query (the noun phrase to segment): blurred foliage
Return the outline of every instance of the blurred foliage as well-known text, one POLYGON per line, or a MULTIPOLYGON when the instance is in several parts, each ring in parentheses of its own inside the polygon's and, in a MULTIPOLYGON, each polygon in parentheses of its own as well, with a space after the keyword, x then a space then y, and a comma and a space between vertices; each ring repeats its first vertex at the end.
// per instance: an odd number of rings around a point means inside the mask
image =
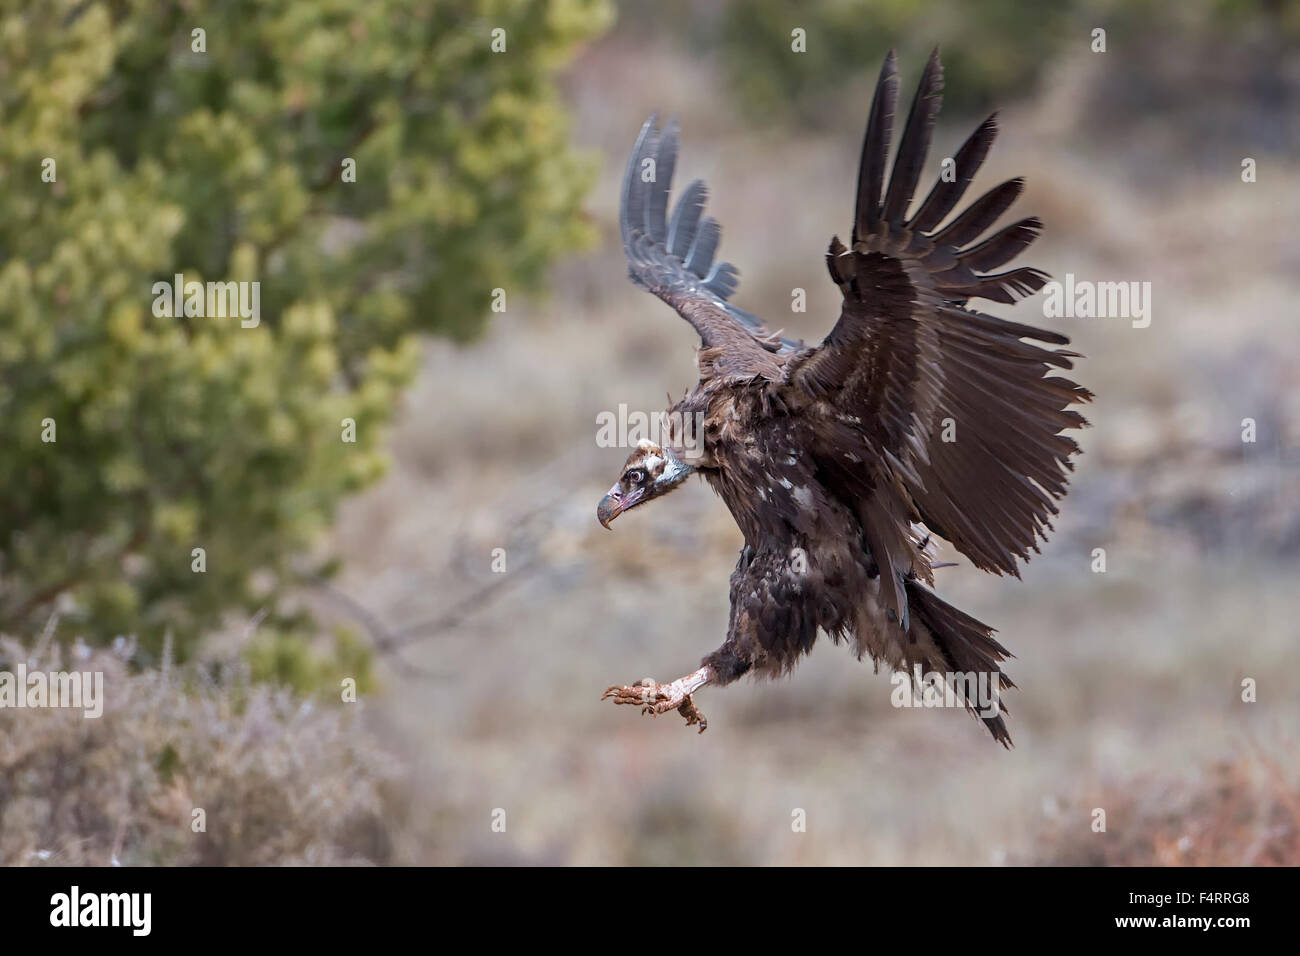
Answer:
POLYGON ((249 683, 245 663, 229 661, 235 675, 218 685, 195 663, 134 672, 114 650, 82 648, 80 653, 0 637, 0 667, 11 669, 21 660, 34 671, 77 670, 104 674, 103 715, 88 720, 78 708, 0 708, 0 866, 63 865, 312 865, 408 862, 395 855, 410 822, 400 792, 404 777, 398 759, 361 725, 359 703, 324 708, 302 700, 287 689, 249 683))
MULTIPOLYGON (((1233 37, 1273 30, 1292 38, 1300 37, 1300 5, 1276 0, 1193 0, 1175 5, 1160 0, 874 0, 730 0, 716 26, 728 81, 740 102, 756 117, 789 116, 809 126, 842 122, 846 90, 855 95, 853 84, 873 84, 887 50, 892 47, 899 53, 905 96, 910 97, 926 55, 939 44, 948 76, 961 78, 945 90, 945 106, 959 111, 984 113, 1035 91, 1046 67, 1073 45, 1087 50, 1094 27, 1107 28, 1107 41, 1138 45, 1158 41, 1170 28, 1197 30, 1208 36, 1233 37), (792 52, 792 30, 806 30, 806 53, 792 52)), ((709 34, 713 20, 705 13, 698 34, 709 34)))
MULTIPOLYGON (((603 0, 321 0, 292 4, 53 0, 40 4, 0 1, 0 357, 0 630, 33 634, 58 605, 61 632, 98 641, 134 632, 148 655, 171 630, 180 656, 224 614, 268 607, 301 575, 318 573, 300 558, 329 522, 339 499, 382 472, 381 437, 416 363, 418 332, 468 339, 480 330, 497 286, 512 296, 536 288, 549 261, 589 238, 578 209, 590 170, 569 148, 553 78, 578 43, 605 28, 610 14, 603 0), (261 322, 246 329, 237 317, 157 317, 152 286, 177 274, 186 281, 259 281, 261 322), (505 29, 506 52, 490 49, 495 28, 505 29), (192 571, 194 548, 205 549, 206 572, 192 571), (355 182, 343 182, 343 159, 355 159, 355 182), (343 442, 343 419, 355 420, 355 442, 343 442), (54 160, 55 181, 41 179, 45 160, 54 160)), ((281 647, 259 661, 268 673, 300 672, 281 647)), ((271 612, 269 633, 294 632, 305 621, 271 612)))
POLYGON ((757 115, 791 111, 803 122, 814 124, 842 121, 845 87, 856 82, 873 82, 888 49, 898 50, 906 95, 910 95, 926 56, 937 45, 941 46, 946 74, 962 78, 945 91, 945 106, 964 111, 986 111, 1034 83, 1047 60, 1066 38, 1065 29, 1076 2, 1027 3, 1022 0, 987 0, 983 2, 896 0, 866 3, 855 0, 759 0, 753 3, 732 0, 720 28, 729 80, 741 101, 757 115), (792 53, 792 30, 806 30, 806 53, 792 53))
POLYGON ((355 681, 355 690, 358 695, 368 694, 375 689, 372 648, 356 632, 349 629, 340 629, 335 633, 333 646, 327 654, 307 645, 292 633, 259 634, 250 644, 246 654, 251 676, 256 680, 279 684, 305 695, 319 692, 328 699, 341 700, 341 683, 345 677, 355 681))
POLYGON ((1052 866, 1187 866, 1223 867, 1300 865, 1300 781, 1297 777, 1297 750, 1294 744, 1264 747, 1252 739, 1245 752, 1162 779, 1150 769, 1122 782, 1109 781, 1077 799, 1065 794, 1044 804, 1053 808, 1038 825, 1034 835, 1032 856, 1016 861, 1017 865, 1052 866), (1093 807, 1106 807, 1111 824, 1105 835, 1079 829, 1066 822, 1087 815, 1093 807))

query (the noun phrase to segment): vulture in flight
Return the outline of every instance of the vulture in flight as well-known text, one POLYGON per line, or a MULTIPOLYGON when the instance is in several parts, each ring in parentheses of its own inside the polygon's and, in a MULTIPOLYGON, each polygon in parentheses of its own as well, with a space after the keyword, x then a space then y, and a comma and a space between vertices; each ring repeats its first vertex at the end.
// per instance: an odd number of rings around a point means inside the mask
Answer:
MULTIPOLYGON (((692 697, 705 684, 725 685, 746 674, 786 675, 813 646, 819 630, 893 670, 944 676, 984 675, 999 692, 1014 686, 999 665, 1010 655, 988 627, 934 594, 932 535, 944 538, 983 571, 1014 575, 1050 527, 1079 446, 1064 432, 1088 424, 1071 406, 1091 400, 1091 393, 1062 375, 1077 357, 1062 334, 984 314, 969 304, 978 298, 1009 304, 1042 288, 1049 276, 1028 266, 999 271, 1035 239, 1043 223, 1030 216, 985 235, 1023 190, 1023 179, 1011 179, 957 210, 996 136, 996 113, 977 127, 917 208, 912 202, 940 107, 943 75, 937 49, 930 57, 903 126, 891 172, 885 181, 899 84, 894 52, 886 57, 873 98, 861 155, 850 241, 831 238, 825 262, 843 297, 839 320, 815 348, 767 331, 761 319, 731 304, 739 273, 729 262, 714 262, 721 227, 703 212, 707 187, 698 180, 685 188, 668 217, 668 196, 679 145, 678 125, 646 120, 627 164, 621 206, 622 239, 632 281, 672 306, 700 334, 699 384, 668 412, 663 443, 640 442, 596 510, 601 525, 668 493, 699 473, 725 501, 746 542, 730 579, 730 617, 726 637, 692 674, 665 684, 650 679, 609 688, 603 696, 656 715, 675 709, 702 732, 707 725, 692 697)), ((1011 744, 1000 699, 990 713, 967 694, 959 699, 1005 747, 1011 744)))

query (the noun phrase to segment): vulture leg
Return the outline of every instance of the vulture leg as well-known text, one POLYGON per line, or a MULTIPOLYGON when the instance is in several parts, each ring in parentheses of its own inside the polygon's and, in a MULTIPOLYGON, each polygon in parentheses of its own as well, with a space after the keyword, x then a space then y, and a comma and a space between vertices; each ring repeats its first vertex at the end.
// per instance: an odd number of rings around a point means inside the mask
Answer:
POLYGON ((643 714, 657 716, 675 708, 686 720, 687 726, 699 724, 699 734, 707 730, 707 721, 694 703, 692 694, 713 680, 709 667, 705 666, 691 674, 667 684, 658 683, 649 677, 632 685, 613 685, 606 690, 601 699, 612 698, 616 705, 641 705, 643 714))

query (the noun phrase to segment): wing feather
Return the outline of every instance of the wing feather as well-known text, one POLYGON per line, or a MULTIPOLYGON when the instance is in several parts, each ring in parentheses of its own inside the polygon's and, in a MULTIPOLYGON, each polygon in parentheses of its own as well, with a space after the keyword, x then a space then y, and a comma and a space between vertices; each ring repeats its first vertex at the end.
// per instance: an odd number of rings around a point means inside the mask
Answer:
POLYGON ((903 584, 912 575, 925 576, 907 534, 910 521, 922 521, 985 570, 1013 575, 1050 528, 1057 500, 1065 494, 1077 443, 1063 432, 1088 424, 1071 406, 1091 400, 1091 393, 1054 370, 1069 370, 1078 353, 1055 347, 1069 344, 1065 335, 983 314, 965 306, 972 297, 1011 303, 1042 288, 1047 274, 1026 266, 991 275, 990 270, 1007 264, 1039 237, 1042 221, 1029 217, 984 237, 1023 191, 1023 179, 1013 179, 992 188, 940 229, 962 198, 996 138, 995 116, 985 119, 957 153, 952 181, 941 176, 910 221, 905 219, 926 155, 940 102, 943 76, 936 51, 928 62, 910 110, 888 185, 883 184, 898 82, 894 55, 887 56, 872 105, 861 159, 851 248, 833 238, 827 257, 828 269, 845 297, 840 318, 820 347, 806 350, 787 364, 790 387, 823 408, 818 416, 859 423, 851 430, 829 427, 814 454, 827 462, 827 476, 841 475, 844 456, 861 460, 862 478, 839 479, 843 497, 855 503, 877 565, 891 586, 885 593, 901 619, 906 612, 903 584))
POLYGON ((669 227, 668 239, 666 244, 670 254, 684 260, 691 248, 697 232, 707 197, 707 186, 700 180, 695 180, 683 192, 677 201, 669 227))
POLYGON ((669 120, 661 130, 656 128, 657 116, 651 115, 639 133, 625 171, 620 214, 620 230, 631 279, 669 304, 699 331, 705 350, 700 356, 703 374, 780 380, 782 363, 775 356, 795 353, 803 344, 769 334, 759 318, 727 302, 738 286, 739 271, 730 263, 715 260, 722 230, 717 221, 703 212, 708 190, 703 182, 696 180, 685 189, 668 218, 669 196, 680 144, 680 130, 675 120, 669 120))
POLYGON ((880 217, 880 203, 883 180, 897 100, 898 80, 895 51, 891 49, 886 56, 874 96, 865 135, 859 170, 854 236, 855 240, 874 232, 880 217))
POLYGON ((930 57, 917 90, 895 161, 884 203, 883 217, 885 222, 893 224, 902 222, 918 182, 927 154, 932 131, 942 102, 943 72, 937 48, 930 57))
POLYGON ((910 224, 912 229, 918 232, 927 232, 935 227, 948 215, 961 199, 981 167, 997 134, 997 113, 987 118, 964 143, 954 158, 954 176, 951 180, 941 177, 936 183, 910 224))

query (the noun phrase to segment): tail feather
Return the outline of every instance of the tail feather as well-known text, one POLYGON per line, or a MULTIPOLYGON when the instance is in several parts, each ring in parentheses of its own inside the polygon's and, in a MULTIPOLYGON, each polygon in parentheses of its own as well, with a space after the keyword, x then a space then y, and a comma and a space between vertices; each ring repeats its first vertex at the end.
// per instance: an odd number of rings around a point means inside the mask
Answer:
POLYGON ((1001 692, 1016 686, 998 665, 1013 655, 993 637, 994 630, 944 601, 918 581, 909 579, 907 583, 908 602, 913 626, 920 624, 929 630, 949 672, 969 674, 987 674, 990 681, 996 680, 998 713, 993 716, 980 716, 978 701, 965 700, 966 709, 982 722, 996 741, 1011 750, 1013 744, 1003 717, 1011 715, 1001 700, 1001 692))

